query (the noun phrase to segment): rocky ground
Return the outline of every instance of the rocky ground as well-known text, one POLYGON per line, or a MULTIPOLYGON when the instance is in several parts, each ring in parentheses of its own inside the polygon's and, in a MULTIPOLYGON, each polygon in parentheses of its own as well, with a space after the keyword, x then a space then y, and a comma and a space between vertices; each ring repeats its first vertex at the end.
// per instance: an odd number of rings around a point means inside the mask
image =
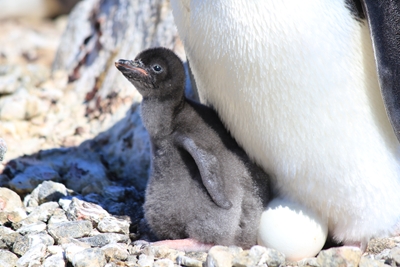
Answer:
POLYGON ((66 16, 53 20, 1 20, 0 26, 0 160, 5 156, 0 166, 0 266, 52 266, 230 266, 400 266, 400 238, 372 240, 364 254, 356 248, 338 247, 324 250, 316 257, 297 262, 287 262, 282 254, 274 250, 258 246, 246 250, 236 247, 215 246, 207 253, 187 253, 162 247, 155 247, 139 240, 153 240, 151 234, 143 221, 143 191, 149 163, 149 143, 138 114, 138 97, 124 95, 110 96, 94 110, 84 105, 87 95, 74 91, 73 82, 69 82, 66 74, 61 71, 51 73, 51 66, 61 35, 66 23, 66 16))

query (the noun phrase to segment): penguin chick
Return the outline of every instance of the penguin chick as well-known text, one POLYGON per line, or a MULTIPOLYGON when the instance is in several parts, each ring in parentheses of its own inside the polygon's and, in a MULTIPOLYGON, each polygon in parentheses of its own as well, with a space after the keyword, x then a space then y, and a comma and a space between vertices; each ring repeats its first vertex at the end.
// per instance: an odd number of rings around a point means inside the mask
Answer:
MULTIPOLYGON (((185 250, 203 250, 213 245, 235 245, 248 248, 257 243, 257 230, 261 215, 270 198, 267 174, 254 164, 227 131, 213 109, 201 104, 187 99, 184 94, 185 74, 182 62, 172 51, 164 48, 153 48, 141 52, 134 61, 121 59, 114 64, 130 82, 136 87, 143 97, 141 109, 143 122, 150 135, 152 156, 151 173, 146 190, 144 209, 145 217, 154 233, 161 239, 190 239, 193 246, 185 246, 185 250), (203 243, 207 245, 199 249, 203 243)), ((169 244, 175 248, 180 246, 169 244)))

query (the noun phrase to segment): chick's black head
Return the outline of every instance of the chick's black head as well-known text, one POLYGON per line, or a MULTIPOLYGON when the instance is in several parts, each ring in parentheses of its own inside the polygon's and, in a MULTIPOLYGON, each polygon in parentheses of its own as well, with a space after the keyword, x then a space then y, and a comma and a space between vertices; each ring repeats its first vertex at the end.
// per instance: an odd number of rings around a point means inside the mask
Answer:
POLYGON ((122 73, 138 90, 144 97, 152 97, 173 95, 178 93, 180 94, 184 92, 185 74, 183 64, 173 51, 165 48, 150 48, 152 49, 145 50, 138 54, 134 60, 128 60, 120 59, 115 64, 116 66, 122 73))

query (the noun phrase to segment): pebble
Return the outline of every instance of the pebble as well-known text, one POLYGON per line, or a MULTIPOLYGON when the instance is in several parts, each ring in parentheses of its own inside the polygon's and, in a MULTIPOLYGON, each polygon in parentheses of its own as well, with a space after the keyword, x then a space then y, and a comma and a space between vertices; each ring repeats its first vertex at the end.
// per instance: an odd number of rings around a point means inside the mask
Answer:
POLYGON ((96 224, 96 225, 104 218, 110 216, 108 212, 105 210, 99 205, 81 200, 75 197, 74 196, 69 204, 69 205, 59 203, 66 212, 68 218, 75 219, 84 220, 88 220, 96 224))
POLYGON ((12 267, 16 266, 16 265, 18 258, 15 254, 6 250, 0 249, 0 266, 5 267, 12 267))
POLYGON ((36 222, 38 223, 34 223, 27 225, 25 225, 18 229, 17 228, 17 232, 23 235, 25 235, 29 233, 36 233, 44 231, 47 227, 46 223, 42 222, 36 222))
POLYGON ((150 255, 143 254, 139 256, 138 262, 137 262, 139 266, 144 267, 152 267, 154 263, 154 256, 150 255))
POLYGON ((230 253, 229 248, 221 246, 213 246, 208 252, 208 254, 206 262, 206 266, 209 267, 229 267, 233 266, 232 263, 232 254, 230 253))
POLYGON ((59 240, 59 239, 64 237, 79 238, 84 236, 89 235, 93 228, 92 224, 90 221, 84 220, 80 220, 82 221, 74 221, 57 223, 48 225, 48 231, 49 233, 54 239, 59 240))
POLYGON ((129 230, 130 224, 125 220, 120 220, 114 217, 106 217, 99 222, 97 227, 99 231, 103 232, 104 233, 114 233, 129 234, 129 230))
POLYGON ((334 248, 331 248, 320 252, 317 257, 317 261, 320 266, 346 266, 350 267, 352 266, 357 267, 361 258, 362 253, 359 248, 351 247, 338 247, 334 248))
POLYGON ((48 257, 43 261, 42 267, 65 267, 66 265, 66 263, 64 257, 61 255, 52 255, 48 257))
POLYGON ((108 260, 112 260, 117 259, 115 260, 124 261, 128 259, 129 253, 126 245, 125 244, 121 244, 117 243, 119 244, 110 244, 106 245, 101 248, 105 254, 105 255, 108 260))
POLYGON ((52 181, 45 181, 37 187, 32 191, 32 196, 33 194, 39 205, 46 202, 53 201, 58 201, 60 198, 68 196, 68 193, 67 189, 64 184, 52 181))
POLYGON ((389 266, 384 264, 384 262, 376 260, 365 258, 367 257, 362 257, 360 260, 359 265, 357 266, 362 267, 389 267, 389 266))
MULTIPOLYGON (((171 260, 167 259, 162 259, 155 261, 153 265, 153 267, 174 267, 174 263, 171 260)), ((182 262, 183 265, 191 267, 190 266, 192 265, 186 265, 182 262)), ((201 264, 200 267, 202 266, 201 264)))
POLYGON ((97 248, 89 248, 82 251, 76 253, 73 258, 72 263, 74 267, 94 267, 103 266, 107 263, 106 260, 104 252, 101 249, 97 248))
POLYGON ((28 212, 30 210, 29 214, 24 220, 19 223, 23 225, 26 224, 35 223, 41 221, 46 223, 58 208, 59 210, 59 206, 57 202, 46 202, 48 203, 44 203, 39 206, 27 208, 28 212))
MULTIPOLYGON (((176 262, 179 266, 180 265, 191 267, 202 267, 203 263, 204 262, 185 256, 178 256, 176 260, 176 262)), ((173 263, 170 259, 169 261, 172 263, 173 263)))
POLYGON ((41 266, 41 262, 44 257, 45 257, 46 251, 46 245, 39 243, 31 248, 18 259, 16 265, 18 267, 26 267, 41 266))
POLYGON ((125 243, 130 241, 129 236, 127 235, 112 233, 103 233, 91 237, 87 237, 78 239, 79 241, 90 244, 93 247, 102 247, 109 244, 116 243, 121 243, 119 242, 125 243))

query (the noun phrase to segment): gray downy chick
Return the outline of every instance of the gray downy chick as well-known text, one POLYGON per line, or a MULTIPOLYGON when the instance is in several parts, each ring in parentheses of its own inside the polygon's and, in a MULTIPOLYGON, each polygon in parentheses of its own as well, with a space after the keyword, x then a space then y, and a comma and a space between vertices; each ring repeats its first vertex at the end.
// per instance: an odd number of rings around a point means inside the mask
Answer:
MULTIPOLYGON (((184 96, 185 74, 182 62, 171 50, 163 48, 153 48, 142 52, 133 60, 120 60, 114 64, 130 82, 136 87, 143 97, 141 109, 143 122, 150 136, 152 147, 152 162, 151 173, 146 190, 144 209, 146 220, 159 239, 192 239, 197 244, 209 244, 202 248, 208 248, 212 245, 235 245, 248 248, 257 243, 257 231, 261 214, 270 199, 267 175, 260 167, 253 163, 228 132, 213 109, 188 99, 184 96)), ((186 250, 196 250, 196 248, 186 248, 186 250)))

